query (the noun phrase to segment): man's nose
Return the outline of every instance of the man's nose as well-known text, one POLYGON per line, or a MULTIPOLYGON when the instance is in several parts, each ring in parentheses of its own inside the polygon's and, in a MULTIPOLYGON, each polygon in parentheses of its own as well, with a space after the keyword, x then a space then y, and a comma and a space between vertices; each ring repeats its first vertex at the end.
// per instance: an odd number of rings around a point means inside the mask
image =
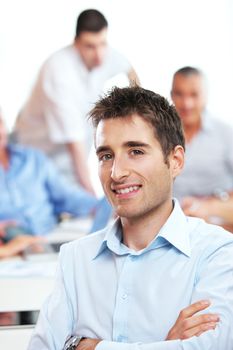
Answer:
POLYGON ((189 97, 185 97, 187 98, 184 98, 183 103, 183 107, 187 109, 189 109, 193 107, 193 99, 189 97))
POLYGON ((120 182, 125 179, 125 178, 129 176, 130 172, 130 171, 127 165, 127 164, 128 163, 123 160, 115 159, 112 165, 111 174, 111 178, 116 182, 120 182))
POLYGON ((95 57, 96 61, 102 63, 102 62, 104 58, 104 54, 105 50, 101 47, 99 48, 97 48, 95 52, 95 57))

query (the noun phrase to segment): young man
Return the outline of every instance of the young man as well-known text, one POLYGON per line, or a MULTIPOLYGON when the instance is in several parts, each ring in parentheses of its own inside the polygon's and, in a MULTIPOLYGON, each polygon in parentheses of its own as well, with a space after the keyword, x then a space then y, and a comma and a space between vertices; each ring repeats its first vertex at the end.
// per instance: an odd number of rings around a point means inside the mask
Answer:
POLYGON ((73 44, 62 49, 52 55, 43 65, 31 95, 21 112, 16 124, 15 132, 19 142, 37 147, 43 151, 55 161, 61 172, 70 180, 75 183, 76 181, 87 190, 93 193, 87 163, 87 157, 93 140, 91 129, 85 117, 99 96, 107 80, 120 73, 125 73, 130 80, 138 80, 136 74, 127 59, 107 45, 107 32, 108 24, 103 14, 96 10, 90 9, 82 12, 77 19, 76 35, 73 44))
POLYGON ((222 213, 221 206, 232 208, 229 193, 233 191, 233 150, 233 132, 232 128, 221 121, 213 118, 206 110, 206 92, 205 79, 201 71, 193 67, 183 67, 174 74, 171 95, 177 111, 182 121, 186 143, 186 162, 182 173, 174 184, 174 196, 181 201, 182 207, 186 214, 203 218, 209 222, 223 224, 229 224, 222 213))
POLYGON ((181 172, 184 160, 184 140, 180 119, 175 110, 164 98, 150 91, 138 87, 122 88, 116 88, 107 96, 99 101, 91 112, 91 116, 95 129, 95 142, 99 165, 99 175, 105 192, 119 217, 113 225, 91 236, 64 246, 61 252, 59 274, 54 291, 42 309, 34 335, 30 341, 29 350, 56 350, 60 349, 93 350, 177 350, 186 349, 207 350, 232 349, 233 343, 233 297, 232 263, 233 237, 220 227, 209 225, 199 219, 186 217, 179 206, 178 202, 172 200, 173 179, 181 172))

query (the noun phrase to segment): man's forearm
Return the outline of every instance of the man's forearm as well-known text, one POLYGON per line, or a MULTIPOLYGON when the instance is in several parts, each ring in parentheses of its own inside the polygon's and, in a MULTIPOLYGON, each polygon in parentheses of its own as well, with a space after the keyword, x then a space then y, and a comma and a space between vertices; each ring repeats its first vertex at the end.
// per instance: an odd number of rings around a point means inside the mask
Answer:
POLYGON ((127 75, 128 77, 128 79, 131 84, 135 84, 136 83, 138 85, 140 85, 140 81, 138 76, 136 72, 132 67, 130 71, 129 71, 127 75))
POLYGON ((67 147, 71 157, 76 177, 77 177, 78 181, 82 187, 91 193, 94 194, 94 190, 91 182, 90 177, 87 160, 88 156, 84 145, 83 142, 80 142, 76 141, 78 142, 73 142, 67 143, 67 147))

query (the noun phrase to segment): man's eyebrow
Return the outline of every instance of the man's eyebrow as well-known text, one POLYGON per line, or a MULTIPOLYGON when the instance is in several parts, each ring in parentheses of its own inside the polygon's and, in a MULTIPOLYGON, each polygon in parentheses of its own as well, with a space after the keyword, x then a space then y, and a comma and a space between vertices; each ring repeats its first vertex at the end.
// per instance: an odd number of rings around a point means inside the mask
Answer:
MULTIPOLYGON (((139 141, 128 141, 124 143, 123 142, 123 147, 128 148, 133 147, 137 147, 150 148, 150 145, 146 143, 139 141)), ((111 151, 111 147, 107 145, 105 146, 100 146, 96 149, 96 153, 97 155, 102 152, 107 152, 111 151)))
POLYGON ((150 146, 149 144, 139 141, 129 141, 125 143, 124 142, 124 147, 140 147, 149 148, 150 146))
POLYGON ((97 155, 102 152, 110 151, 111 150, 110 146, 100 146, 96 149, 96 153, 97 155))

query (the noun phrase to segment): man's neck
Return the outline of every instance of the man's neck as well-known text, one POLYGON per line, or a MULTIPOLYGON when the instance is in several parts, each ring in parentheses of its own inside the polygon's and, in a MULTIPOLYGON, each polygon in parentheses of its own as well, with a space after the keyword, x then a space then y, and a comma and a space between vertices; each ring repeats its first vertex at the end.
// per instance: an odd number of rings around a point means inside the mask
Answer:
POLYGON ((123 243, 131 249, 138 251, 146 248, 157 235, 163 225, 164 225, 171 213, 173 208, 172 202, 170 199, 170 203, 166 203, 164 208, 158 208, 156 213, 153 212, 137 218, 121 218, 122 227, 123 233, 123 243))
POLYGON ((0 148, 0 164, 4 169, 8 169, 9 165, 9 157, 8 150, 5 148, 0 148))

